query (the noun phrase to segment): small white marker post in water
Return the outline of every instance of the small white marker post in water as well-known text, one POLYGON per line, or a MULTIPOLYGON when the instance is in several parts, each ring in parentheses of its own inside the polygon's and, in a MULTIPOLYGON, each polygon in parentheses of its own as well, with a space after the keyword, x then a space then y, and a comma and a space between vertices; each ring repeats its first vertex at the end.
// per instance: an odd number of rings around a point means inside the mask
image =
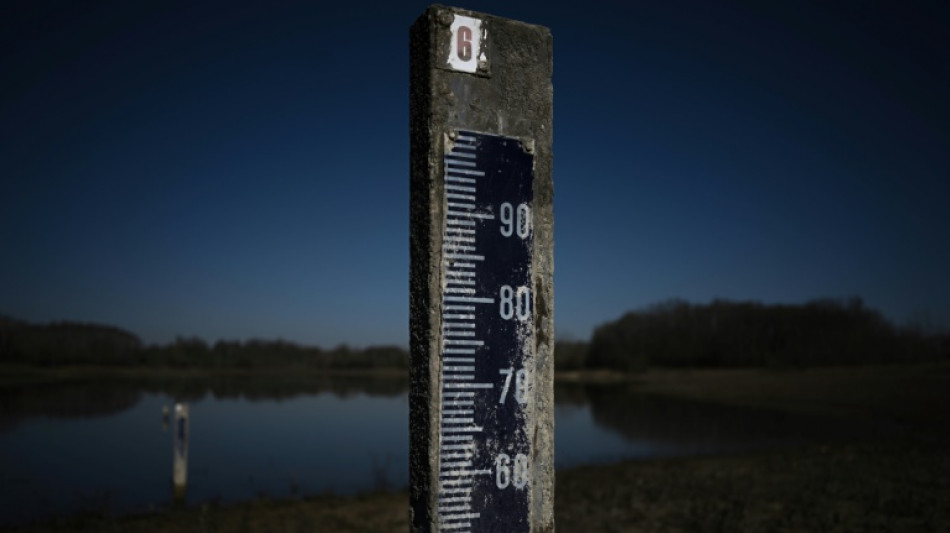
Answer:
POLYGON ((183 503, 185 499, 187 480, 188 455, 189 421, 189 408, 187 404, 181 403, 174 403, 173 439, 173 498, 175 502, 183 503))
POLYGON ((433 5, 417 21, 411 29, 411 317, 410 462, 411 532, 553 532, 553 333, 552 86, 552 38, 547 28, 453 8, 433 5))

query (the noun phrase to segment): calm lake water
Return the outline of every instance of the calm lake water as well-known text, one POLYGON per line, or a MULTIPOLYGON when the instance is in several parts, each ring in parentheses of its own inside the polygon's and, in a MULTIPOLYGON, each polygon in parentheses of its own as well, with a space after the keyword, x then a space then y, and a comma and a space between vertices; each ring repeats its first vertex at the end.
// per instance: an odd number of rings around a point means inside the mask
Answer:
MULTIPOLYGON (((188 406, 187 486, 183 498, 184 504, 251 499, 263 495, 279 498, 406 487, 408 476, 408 411, 407 382, 396 380, 285 378, 256 379, 231 377, 210 379, 86 380, 0 388, 0 524, 8 525, 84 511, 135 512, 164 508, 174 503, 172 478, 175 432, 174 407, 176 401, 188 406), (168 419, 163 418, 163 409, 172 409, 168 419)), ((568 384, 556 387, 556 464, 558 468, 624 459, 645 459, 768 448, 866 432, 869 428, 845 427, 836 420, 728 407, 641 394, 631 385, 568 384)))

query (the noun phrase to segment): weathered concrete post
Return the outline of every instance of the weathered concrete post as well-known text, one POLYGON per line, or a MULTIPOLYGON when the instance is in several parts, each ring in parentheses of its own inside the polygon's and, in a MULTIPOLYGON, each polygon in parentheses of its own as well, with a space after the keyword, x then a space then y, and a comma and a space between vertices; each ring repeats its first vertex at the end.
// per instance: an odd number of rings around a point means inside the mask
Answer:
POLYGON ((411 315, 410 462, 411 532, 553 532, 553 503, 553 329, 552 38, 548 28, 439 5, 430 7, 414 24, 410 32, 411 315))

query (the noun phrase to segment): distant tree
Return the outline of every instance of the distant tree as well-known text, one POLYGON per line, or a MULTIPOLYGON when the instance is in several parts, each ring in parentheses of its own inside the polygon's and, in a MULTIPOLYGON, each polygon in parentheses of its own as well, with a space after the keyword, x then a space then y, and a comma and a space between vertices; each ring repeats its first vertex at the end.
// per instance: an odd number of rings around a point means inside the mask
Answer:
POLYGON ((170 344, 144 346, 138 337, 126 331, 110 326, 64 322, 49 324, 32 324, 0 315, 0 364, 16 364, 37 366, 92 365, 124 366, 133 365, 155 367, 203 369, 273 369, 277 370, 407 368, 409 356, 406 350, 397 346, 378 346, 355 350, 343 344, 328 352, 311 346, 302 346, 283 340, 272 341, 252 339, 245 342, 220 340, 211 346, 203 339, 196 337, 179 337, 170 344))
POLYGON ((44 324, 32 324, 5 318, 0 324, 0 362, 45 366, 77 364, 121 365, 133 362, 133 354, 141 348, 141 342, 135 335, 115 327, 90 324, 63 322, 44 324))
POLYGON ((626 371, 642 370, 648 366, 696 366, 703 367, 766 366, 785 367, 903 362, 947 357, 937 337, 899 331, 877 311, 868 308, 859 297, 846 300, 815 300, 802 305, 766 305, 755 302, 733 302, 718 299, 707 305, 695 305, 679 300, 672 300, 653 305, 641 311, 629 312, 617 320, 597 327, 591 340, 587 363, 591 368, 610 368, 626 371))

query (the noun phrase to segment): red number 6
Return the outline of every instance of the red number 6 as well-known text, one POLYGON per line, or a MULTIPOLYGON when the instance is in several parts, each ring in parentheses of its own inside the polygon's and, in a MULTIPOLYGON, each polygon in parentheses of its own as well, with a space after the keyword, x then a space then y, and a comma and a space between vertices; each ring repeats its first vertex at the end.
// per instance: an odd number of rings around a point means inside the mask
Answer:
POLYGON ((472 56, 472 45, 471 41, 472 37, 472 29, 466 26, 459 26, 457 33, 457 56, 463 61, 469 61, 472 56))

